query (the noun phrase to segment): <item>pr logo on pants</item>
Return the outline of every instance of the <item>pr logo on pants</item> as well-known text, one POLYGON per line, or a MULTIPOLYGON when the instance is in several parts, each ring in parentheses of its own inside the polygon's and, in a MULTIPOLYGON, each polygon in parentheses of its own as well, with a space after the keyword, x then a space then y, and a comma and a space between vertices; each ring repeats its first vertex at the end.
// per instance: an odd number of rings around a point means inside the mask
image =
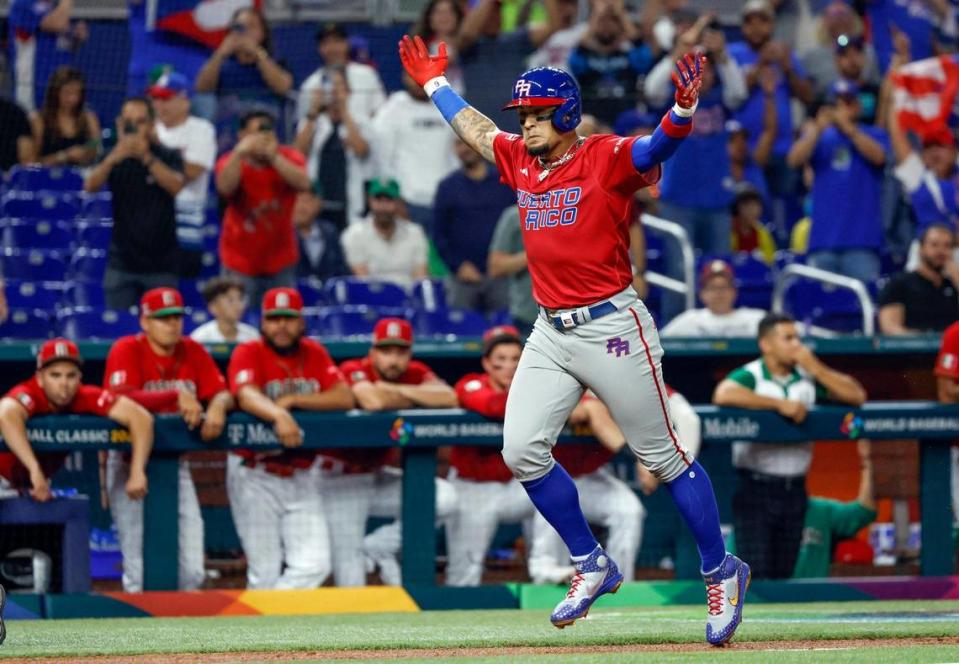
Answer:
POLYGON ((629 355, 629 341, 621 339, 620 337, 615 337, 607 340, 607 354, 611 354, 615 353, 616 357, 620 357, 623 355, 629 355))

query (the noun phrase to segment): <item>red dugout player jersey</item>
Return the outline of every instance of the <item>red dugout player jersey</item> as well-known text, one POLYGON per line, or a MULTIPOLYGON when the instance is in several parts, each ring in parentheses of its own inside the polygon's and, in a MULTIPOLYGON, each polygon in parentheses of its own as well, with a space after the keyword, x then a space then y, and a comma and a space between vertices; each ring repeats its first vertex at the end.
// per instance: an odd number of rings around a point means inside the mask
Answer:
POLYGON ((501 132, 494 138, 494 153, 501 180, 516 191, 524 243, 529 262, 534 298, 540 305, 552 309, 579 307, 603 300, 625 289, 632 281, 628 231, 632 218, 633 195, 637 189, 657 183, 661 175, 661 166, 640 174, 633 166, 631 152, 634 139, 608 135, 589 136, 570 160, 541 179, 542 169, 537 158, 529 155, 520 136, 501 132))
MULTIPOLYGON (((105 387, 120 393, 133 392, 132 397, 136 398, 136 391, 153 392, 177 391, 184 389, 193 392, 200 401, 207 401, 226 388, 225 379, 207 350, 202 345, 185 336, 178 344, 173 354, 168 357, 157 355, 150 346, 143 333, 120 338, 113 346, 107 357, 105 373, 105 387)), ((177 412, 176 398, 172 398, 159 408, 153 404, 142 404, 155 412, 168 413, 177 412)))
MULTIPOLYGON (((459 477, 463 479, 480 482, 508 482, 514 477, 502 459, 501 448, 478 446, 453 446, 450 453, 450 465, 455 468, 459 477)), ((460 405, 465 409, 478 413, 491 419, 504 420, 508 392, 496 390, 489 382, 488 374, 473 373, 465 376, 456 383, 455 388, 460 405)))
POLYGON ((959 380, 959 323, 954 323, 945 330, 941 342, 940 350, 936 360, 935 375, 959 380))
MULTIPOLYGON (((116 395, 109 391, 93 385, 81 385, 73 401, 66 407, 60 410, 54 409, 47 399, 35 375, 12 388, 5 396, 14 399, 26 409, 29 417, 57 413, 92 414, 106 417, 116 402, 116 395)), ((26 488, 31 486, 28 471, 11 452, 2 452, 0 456, 0 476, 6 478, 15 488, 26 488)), ((63 453, 42 453, 37 456, 46 477, 50 477, 59 469, 67 455, 63 453)))

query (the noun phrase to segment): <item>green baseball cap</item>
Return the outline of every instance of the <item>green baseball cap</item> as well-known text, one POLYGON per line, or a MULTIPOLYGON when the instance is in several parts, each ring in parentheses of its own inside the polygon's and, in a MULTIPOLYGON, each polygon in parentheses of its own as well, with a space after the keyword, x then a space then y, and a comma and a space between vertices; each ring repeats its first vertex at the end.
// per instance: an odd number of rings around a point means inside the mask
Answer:
POLYGON ((378 178, 370 181, 368 186, 367 191, 370 196, 387 196, 391 198, 396 199, 400 197, 400 191, 398 182, 394 179, 382 179, 378 178))

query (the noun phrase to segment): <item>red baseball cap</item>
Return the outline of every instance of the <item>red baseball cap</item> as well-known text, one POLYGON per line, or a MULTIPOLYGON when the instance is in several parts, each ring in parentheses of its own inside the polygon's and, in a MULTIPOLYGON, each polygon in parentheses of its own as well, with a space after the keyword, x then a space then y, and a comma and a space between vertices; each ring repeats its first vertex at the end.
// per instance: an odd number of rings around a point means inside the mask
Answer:
POLYGON ((699 276, 699 284, 701 288, 712 278, 718 276, 723 276, 733 283, 735 276, 732 266, 726 261, 719 259, 709 261, 702 266, 699 276))
POLYGON ((303 301, 302 296, 296 289, 284 287, 270 289, 264 296, 262 304, 262 315, 265 317, 302 317, 303 301))
POLYGON ((376 324, 373 333, 373 346, 377 347, 386 346, 398 346, 411 347, 413 343, 413 330, 411 325, 406 319, 391 317, 379 320, 376 324))
POLYGON ((501 343, 515 343, 522 344, 521 336, 517 328, 511 325, 500 325, 489 329, 483 334, 482 341, 483 355, 486 356, 492 351, 495 346, 501 343))
POLYGON ((146 292, 142 297, 140 303, 140 314, 152 318, 156 318, 174 315, 182 315, 184 311, 184 305, 182 296, 178 290, 170 287, 160 287, 146 292))
POLYGON ((950 130, 945 127, 940 127, 935 129, 926 131, 922 138, 922 148, 933 146, 955 147, 956 143, 955 138, 950 130))
POLYGON ((56 338, 47 341, 42 344, 37 356, 37 368, 41 369, 50 364, 60 361, 67 361, 72 362, 78 366, 82 365, 83 361, 76 344, 68 339, 62 338, 56 338))

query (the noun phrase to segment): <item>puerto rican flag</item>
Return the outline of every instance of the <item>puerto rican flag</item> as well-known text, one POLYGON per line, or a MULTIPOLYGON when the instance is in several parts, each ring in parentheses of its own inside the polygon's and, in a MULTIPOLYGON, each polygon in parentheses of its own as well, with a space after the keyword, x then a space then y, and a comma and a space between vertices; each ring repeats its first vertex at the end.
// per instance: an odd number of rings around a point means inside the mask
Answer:
POLYGON ((959 90, 959 55, 944 55, 937 57, 920 60, 904 66, 892 75, 894 112, 898 113, 899 124, 903 129, 915 132, 920 138, 948 129, 959 122, 955 107, 959 90))
POLYGON ((235 11, 249 7, 260 7, 263 0, 147 0, 147 11, 146 18, 148 30, 163 30, 177 33, 201 43, 213 49, 217 48, 229 30, 229 23, 235 11))

